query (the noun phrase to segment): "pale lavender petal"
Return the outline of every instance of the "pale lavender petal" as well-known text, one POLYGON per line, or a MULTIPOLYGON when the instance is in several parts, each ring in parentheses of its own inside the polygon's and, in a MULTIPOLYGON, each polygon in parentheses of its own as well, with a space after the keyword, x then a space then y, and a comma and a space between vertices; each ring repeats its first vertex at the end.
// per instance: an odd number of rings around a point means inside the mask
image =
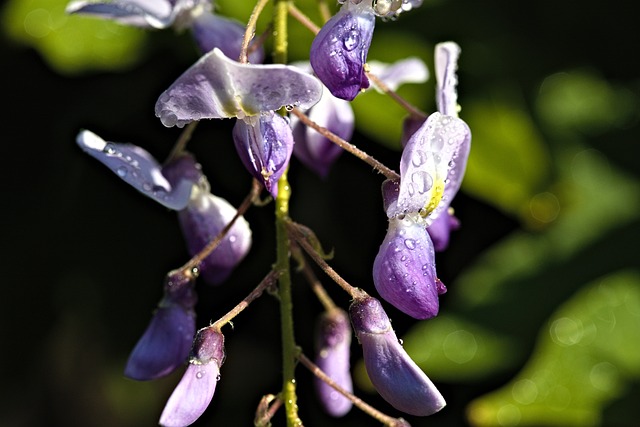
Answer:
POLYGON ((435 55, 435 70, 437 83, 436 100, 438 106, 438 110, 441 114, 454 117, 458 117, 458 112, 457 93, 456 89, 457 83, 457 63, 460 53, 460 48, 454 41, 436 44, 435 55))
POLYGON ((354 99, 362 89, 369 87, 369 82, 364 72, 364 66, 371 41, 375 24, 375 16, 370 4, 363 2, 357 5, 348 2, 343 5, 337 14, 332 17, 322 28, 315 37, 310 50, 310 62, 315 73, 334 96, 349 101, 354 99))
MULTIPOLYGON (((323 313, 318 325, 316 345, 316 365, 341 387, 349 392, 353 391, 352 377, 350 371, 350 357, 351 327, 347 313, 340 309, 323 313)), ((324 410, 329 414, 335 417, 340 417, 349 412, 352 406, 352 402, 320 379, 315 376, 314 381, 317 395, 324 410)))
POLYGON ((236 149, 244 165, 250 173, 264 184, 266 190, 276 197, 278 189, 277 183, 288 165, 293 148, 294 142, 291 128, 288 122, 280 115, 272 112, 252 117, 248 117, 243 120, 237 120, 233 130, 233 138, 236 149))
POLYGON ((70 14, 83 14, 116 21, 123 24, 147 28, 154 28, 161 29, 169 27, 173 23, 172 6, 169 1, 163 0, 119 0, 110 2, 73 1, 67 5, 66 12, 70 14))
POLYGON ((187 361, 196 329, 194 311, 175 304, 160 306, 156 311, 147 329, 134 348, 126 364, 124 375, 134 380, 152 380, 169 374, 187 361))
POLYGON ((187 205, 194 182, 187 179, 182 179, 174 186, 163 176, 161 167, 151 155, 141 148, 131 144, 115 143, 105 141, 94 133, 84 130, 77 137, 77 143, 84 151, 101 162, 114 172, 122 179, 147 196, 155 200, 170 209, 177 210, 183 209, 187 205))
POLYGON ((401 185, 396 210, 387 212, 391 216, 412 213, 419 213, 423 217, 428 217, 428 223, 447 207, 460 186, 470 144, 470 132, 468 126, 461 120, 457 118, 443 115, 437 112, 430 115, 426 121, 411 137, 402 154, 400 165, 401 185))
POLYGON ((181 380, 170 397, 162 413, 160 420, 160 425, 166 427, 184 427, 193 423, 199 418, 209 405, 215 392, 216 386, 219 379, 220 367, 224 361, 224 336, 217 330, 209 327, 199 330, 193 343, 192 355, 188 366, 181 380))
MULTIPOLYGON (((293 153, 303 164, 322 177, 326 177, 330 168, 338 157, 344 150, 312 128, 306 126, 294 116, 292 119, 293 135, 295 142, 293 153)), ((345 140, 349 141, 354 131, 354 114, 349 102, 337 98, 325 91, 318 103, 307 112, 308 118, 345 140)))
POLYGON ((373 270, 374 285, 382 298, 403 312, 417 319, 427 319, 438 315, 439 305, 438 295, 440 286, 444 289, 436 275, 434 246, 424 225, 415 221, 408 216, 402 219, 396 217, 389 219, 389 226, 386 236, 374 261, 373 270))
POLYGON ((155 113, 166 127, 177 126, 181 127, 190 122, 208 118, 224 118, 253 116, 265 111, 273 111, 289 105, 307 109, 314 105, 321 97, 322 85, 318 79, 292 66, 278 64, 267 65, 242 64, 226 57, 217 47, 202 57, 170 86, 159 98, 155 107, 155 113))
POLYGON ((197 162, 192 154, 184 152, 170 160, 162 166, 161 170, 162 174, 168 181, 173 188, 179 185, 180 181, 186 180, 194 184, 198 184, 204 179, 204 175, 202 174, 201 167, 197 162))
POLYGON ((354 300, 349 310, 354 329, 357 337, 362 347, 366 371, 372 383, 380 395, 395 408, 406 413, 417 416, 425 416, 434 414, 447 405, 443 397, 428 377, 415 363, 401 346, 388 318, 379 301, 369 297, 354 300))
MULTIPOLYGON (((420 59, 415 57, 411 57, 396 62, 392 64, 388 64, 377 61, 368 61, 370 72, 380 79, 391 90, 396 91, 401 85, 409 83, 424 83, 429 78, 429 73, 425 63, 420 59)), ((381 92, 379 88, 375 84, 371 85, 377 90, 381 92)))
MULTIPOLYGON (((231 220, 237 212, 235 208, 225 200, 195 186, 190 202, 185 210, 178 211, 178 217, 181 229, 187 245, 188 252, 193 256, 200 252, 208 243, 214 239, 231 220)), ((247 254, 251 246, 251 230, 248 223, 243 217, 239 217, 233 226, 217 248, 199 265, 201 277, 209 284, 218 284, 224 281, 247 254)))
POLYGON ((457 230, 460 226, 460 221, 452 214, 447 210, 441 212, 435 219, 427 229, 427 230, 433 242, 435 251, 440 252, 445 250, 448 246, 451 230, 457 230))
MULTIPOLYGON (((238 59, 240 55, 243 37, 244 37, 245 27, 238 21, 210 13, 202 13, 194 19, 191 25, 191 30, 194 38, 198 46, 203 53, 207 53, 215 48, 219 48, 226 57, 233 59, 238 59)), ((261 46, 249 54, 249 62, 256 64, 262 63, 264 56, 264 51, 261 46)))

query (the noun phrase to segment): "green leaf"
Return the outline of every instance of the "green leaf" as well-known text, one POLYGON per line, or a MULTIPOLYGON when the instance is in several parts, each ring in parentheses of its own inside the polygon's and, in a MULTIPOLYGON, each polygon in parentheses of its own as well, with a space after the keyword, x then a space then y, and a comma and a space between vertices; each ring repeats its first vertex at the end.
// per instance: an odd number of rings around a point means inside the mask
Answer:
POLYGON ((67 15, 64 10, 69 0, 10 0, 3 11, 2 25, 10 37, 19 42, 36 49, 56 71, 66 74, 72 74, 90 70, 115 70, 133 65, 140 57, 140 51, 146 35, 142 30, 130 28, 111 22, 94 18, 67 15))
POLYGON ((553 315, 540 334, 536 350, 528 363, 516 377, 503 387, 472 402, 468 410, 470 422, 478 426, 529 425, 534 426, 551 425, 580 426, 599 425, 604 406, 622 395, 629 382, 640 377, 640 360, 636 346, 640 340, 640 276, 635 272, 619 272, 587 285, 553 315))

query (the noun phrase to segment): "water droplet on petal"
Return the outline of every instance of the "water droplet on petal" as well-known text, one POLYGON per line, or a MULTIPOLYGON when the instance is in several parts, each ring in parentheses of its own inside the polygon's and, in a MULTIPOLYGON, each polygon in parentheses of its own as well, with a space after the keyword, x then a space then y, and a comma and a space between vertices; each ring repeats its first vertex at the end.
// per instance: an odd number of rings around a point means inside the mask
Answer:
POLYGON ((412 155, 412 162, 415 167, 418 167, 426 163, 427 159, 427 155, 424 151, 420 150, 415 150, 412 155))
POLYGON ((411 250, 415 249, 416 245, 416 241, 413 239, 406 239, 405 238, 404 243, 407 248, 411 250))
POLYGON ((433 181, 430 174, 424 171, 415 171, 411 176, 412 183, 416 186, 418 193, 423 194, 429 190, 430 190, 433 184, 433 181))
POLYGON ((343 43, 344 47, 347 51, 353 51, 360 43, 360 35, 358 31, 354 29, 349 31, 343 39, 343 43))
POLYGON ((104 146, 103 151, 105 153, 108 155, 114 155, 116 154, 116 150, 114 145, 109 143, 104 146))
POLYGON ((128 170, 125 166, 121 166, 116 169, 116 171, 117 175, 123 178, 127 176, 128 172, 128 170))
POLYGON ((205 374, 204 371, 198 371, 196 374, 196 378, 198 379, 202 379, 205 374))

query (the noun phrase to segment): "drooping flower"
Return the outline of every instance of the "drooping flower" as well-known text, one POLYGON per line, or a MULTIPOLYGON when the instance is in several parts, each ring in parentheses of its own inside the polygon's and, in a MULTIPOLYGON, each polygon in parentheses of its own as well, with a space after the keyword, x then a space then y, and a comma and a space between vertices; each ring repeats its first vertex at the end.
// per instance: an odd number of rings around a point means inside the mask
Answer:
POLYGON ((419 416, 426 416, 436 413, 446 405, 444 398, 423 371, 419 368, 402 347, 380 302, 376 299, 367 295, 355 299, 348 310, 358 340, 362 346, 365 366, 368 375, 372 383, 380 395, 395 408, 409 414, 419 416))
POLYGON ((187 277, 182 271, 174 270, 167 275, 164 286, 164 296, 153 316, 149 325, 129 356, 124 373, 129 378, 137 380, 152 380, 169 374, 184 363, 187 359, 193 340, 196 328, 194 307, 197 299, 194 288, 194 282, 192 277, 187 277))
MULTIPOLYGON (((194 157, 185 152, 161 166, 150 154, 141 148, 131 144, 108 142, 91 132, 84 130, 78 135, 77 142, 86 152, 107 166, 121 178, 149 197, 169 208, 178 211, 178 217, 189 252, 193 256, 197 253, 218 234, 235 215, 236 211, 228 202, 211 194, 209 185, 194 157)), ((246 255, 251 245, 251 231, 247 222, 240 216, 218 247, 199 264, 200 273, 208 283, 217 284, 226 279, 233 269, 246 255)))
POLYGON ((310 62, 315 73, 335 97, 349 101, 353 100, 361 90, 369 87, 369 82, 365 74, 364 68, 375 25, 375 15, 371 4, 366 1, 355 4, 348 0, 333 17, 323 26, 314 39, 310 51, 310 62))
MULTIPOLYGON (((336 309, 322 314, 317 328, 316 355, 315 361, 317 366, 346 391, 353 392, 353 387, 350 369, 350 357, 351 329, 347 313, 340 309, 336 309)), ((324 410, 329 414, 335 417, 340 417, 349 412, 352 406, 352 402, 323 381, 314 376, 314 382, 317 395, 324 410)))
MULTIPOLYGON (((220 48, 228 57, 235 58, 240 56, 241 46, 244 33, 244 28, 242 24, 235 20, 213 14, 211 0, 118 0, 106 2, 78 0, 68 4, 66 12, 72 14, 82 14, 115 21, 121 24, 150 29, 164 29, 172 27, 178 31, 190 28, 195 41, 203 54, 215 48, 220 48)), ((263 49, 259 47, 249 55, 249 60, 254 63, 261 63, 264 57, 263 49)))
POLYGON ((224 342, 224 337, 221 332, 213 327, 207 327, 199 330, 194 340, 188 367, 179 383, 168 400, 160 418, 160 425, 166 427, 184 427, 193 423, 199 418, 209 405, 214 395, 220 372, 220 368, 225 359, 224 342))

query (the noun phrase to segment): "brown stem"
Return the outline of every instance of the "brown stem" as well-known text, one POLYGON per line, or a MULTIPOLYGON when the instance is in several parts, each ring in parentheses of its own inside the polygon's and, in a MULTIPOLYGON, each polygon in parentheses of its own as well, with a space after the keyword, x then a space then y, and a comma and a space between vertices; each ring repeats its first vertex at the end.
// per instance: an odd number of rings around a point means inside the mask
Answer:
POLYGON ((320 29, 314 22, 292 3, 290 3, 288 9, 291 16, 297 20, 304 26, 316 35, 320 29))
POLYGON ((295 107, 291 112, 299 118, 301 122, 317 131, 319 133, 342 148, 365 162, 389 179, 399 179, 400 177, 397 173, 380 162, 365 152, 341 138, 335 134, 311 120, 303 113, 295 107))
POLYGON ((248 63, 248 52, 249 44, 255 33, 257 21, 262 11, 266 5, 270 0, 259 0, 256 4, 248 20, 241 47, 241 51, 239 59, 239 63, 248 63))
POLYGON ((313 271, 309 264, 305 261, 298 245, 291 241, 292 252, 292 256, 298 259, 301 270, 312 290, 327 312, 330 312, 336 309, 336 305, 326 291, 322 284, 313 271))
POLYGON ((423 112, 416 107, 411 104, 390 88, 380 79, 365 68, 365 73, 369 80, 383 92, 389 96, 412 116, 412 118, 426 120, 427 114, 423 112))

